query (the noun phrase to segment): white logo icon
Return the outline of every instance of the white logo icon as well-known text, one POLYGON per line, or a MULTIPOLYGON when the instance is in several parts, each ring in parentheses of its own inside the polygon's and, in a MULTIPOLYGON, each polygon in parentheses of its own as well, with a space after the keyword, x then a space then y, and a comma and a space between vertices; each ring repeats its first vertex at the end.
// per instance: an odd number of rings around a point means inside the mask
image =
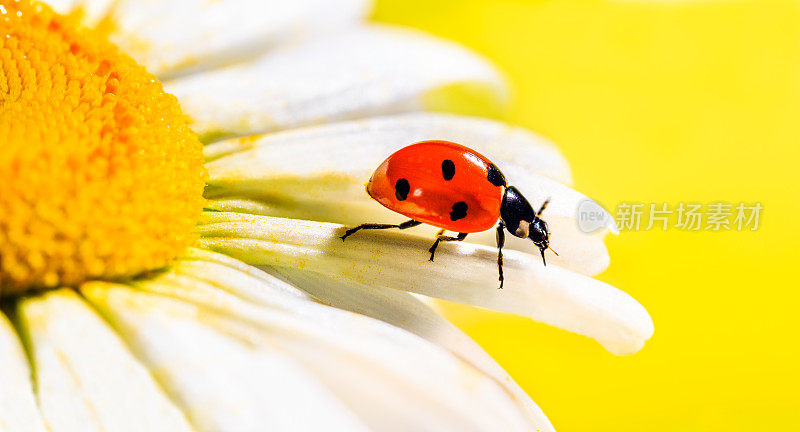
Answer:
POLYGON ((615 225, 611 219, 611 215, 601 206, 591 199, 585 198, 578 203, 576 217, 579 229, 585 233, 590 233, 603 228, 608 228, 612 230, 615 225))

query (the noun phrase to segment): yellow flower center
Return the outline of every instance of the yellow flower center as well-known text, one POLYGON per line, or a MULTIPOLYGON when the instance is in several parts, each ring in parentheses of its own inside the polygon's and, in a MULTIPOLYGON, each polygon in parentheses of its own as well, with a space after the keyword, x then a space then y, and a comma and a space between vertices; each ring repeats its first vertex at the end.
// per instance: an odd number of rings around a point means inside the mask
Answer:
POLYGON ((79 27, 75 18, 56 15, 48 6, 28 0, 0 0, 0 295, 24 291, 31 288, 78 284, 90 278, 117 279, 164 266, 194 241, 193 229, 201 214, 205 176, 201 145, 174 97, 164 92, 160 82, 98 34, 79 27))

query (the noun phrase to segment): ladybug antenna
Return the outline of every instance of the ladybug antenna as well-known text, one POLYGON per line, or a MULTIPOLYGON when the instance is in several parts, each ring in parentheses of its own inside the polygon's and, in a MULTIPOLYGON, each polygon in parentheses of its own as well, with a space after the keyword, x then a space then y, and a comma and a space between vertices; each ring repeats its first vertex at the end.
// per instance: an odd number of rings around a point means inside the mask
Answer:
POLYGON ((549 248, 556 256, 560 256, 559 255, 553 248, 548 246, 548 250, 549 248))

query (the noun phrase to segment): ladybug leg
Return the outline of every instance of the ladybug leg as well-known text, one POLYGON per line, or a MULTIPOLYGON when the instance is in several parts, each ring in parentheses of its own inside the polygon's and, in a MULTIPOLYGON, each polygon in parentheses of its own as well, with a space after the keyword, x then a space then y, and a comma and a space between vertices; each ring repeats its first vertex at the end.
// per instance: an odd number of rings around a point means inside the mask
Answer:
POLYGON ((498 288, 502 289, 503 287, 504 276, 503 275, 503 260, 502 249, 504 245, 505 240, 505 236, 504 229, 505 231, 505 226, 502 222, 498 224, 497 229, 496 239, 498 251, 498 257, 497 261, 498 267, 500 287, 498 288))
POLYGON ((393 228, 404 229, 411 228, 419 225, 423 222, 413 220, 409 220, 400 224, 371 224, 369 223, 360 225, 356 227, 347 230, 344 235, 340 237, 344 242, 346 238, 360 230, 365 229, 389 229, 393 228))
POLYGON ((542 205, 538 211, 536 215, 538 216, 542 216, 541 215, 546 208, 549 203, 551 198, 549 198, 545 200, 542 205))
POLYGON ((439 244, 442 237, 446 237, 448 236, 444 236, 445 230, 446 229, 440 229, 437 234, 436 236, 436 240, 429 250, 428 250, 431 255, 429 259, 429 261, 433 261, 435 251, 439 244))
POLYGON ((463 241, 467 237, 468 233, 459 233, 457 237, 445 236, 444 234, 445 229, 440 230, 434 243, 428 251, 430 252, 430 256, 429 261, 433 261, 434 259, 435 252, 440 242, 463 241))

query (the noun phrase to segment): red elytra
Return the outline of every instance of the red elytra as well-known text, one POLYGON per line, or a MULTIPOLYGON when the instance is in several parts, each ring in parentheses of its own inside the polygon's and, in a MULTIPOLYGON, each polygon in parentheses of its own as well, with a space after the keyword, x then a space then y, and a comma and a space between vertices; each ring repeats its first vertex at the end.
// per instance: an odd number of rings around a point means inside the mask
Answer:
POLYGON ((465 146, 448 141, 430 140, 410 145, 389 156, 375 171, 367 185, 367 191, 370 196, 384 206, 411 219, 448 230, 464 233, 474 233, 491 229, 499 219, 505 181, 501 183, 496 178, 502 176, 496 166, 484 156, 465 146), (490 172, 494 183, 490 181, 490 172))

